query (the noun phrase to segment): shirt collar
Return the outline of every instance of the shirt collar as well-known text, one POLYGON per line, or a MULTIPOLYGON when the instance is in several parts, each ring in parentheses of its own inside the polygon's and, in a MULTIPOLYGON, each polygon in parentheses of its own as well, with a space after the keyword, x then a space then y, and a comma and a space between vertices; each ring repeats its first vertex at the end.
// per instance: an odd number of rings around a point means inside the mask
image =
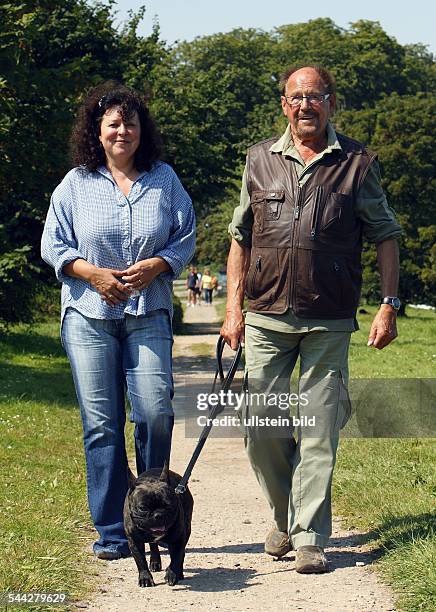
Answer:
MULTIPOLYGON (((280 153, 284 155, 301 158, 294 144, 290 128, 290 124, 289 124, 281 137, 269 149, 271 152, 280 153)), ((329 153, 333 150, 341 150, 342 148, 339 142, 335 130, 329 121, 327 124, 327 147, 322 153, 329 153)))
MULTIPOLYGON (((115 182, 111 173, 107 168, 106 166, 102 165, 97 168, 97 172, 98 172, 110 180, 112 181, 110 182, 116 183, 115 182)), ((141 172, 135 181, 134 180, 135 183, 140 180, 147 174, 146 170, 142 171, 141 172)))

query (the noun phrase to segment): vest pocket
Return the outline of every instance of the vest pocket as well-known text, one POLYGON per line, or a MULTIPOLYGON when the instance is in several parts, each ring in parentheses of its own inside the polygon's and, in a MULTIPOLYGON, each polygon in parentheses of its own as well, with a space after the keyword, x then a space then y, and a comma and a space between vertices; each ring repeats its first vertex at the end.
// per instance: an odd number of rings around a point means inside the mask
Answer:
POLYGON ((352 197, 347 194, 337 192, 333 192, 328 195, 323 213, 320 228, 321 231, 343 231, 348 228, 351 229, 350 222, 352 226, 352 197))
POLYGON ((280 272, 277 249, 272 248, 262 249, 253 248, 251 254, 251 261, 246 282, 246 295, 249 300, 257 300, 264 303, 270 303, 274 302, 279 284, 280 272))
POLYGON ((322 251, 299 250, 298 255, 298 272, 296 281, 296 307, 299 312, 315 317, 334 319, 351 316, 349 312, 357 307, 359 296, 358 288, 352 278, 346 259, 342 256, 322 251))
POLYGON ((311 217, 310 240, 316 240, 318 230, 319 220, 320 215, 322 211, 323 187, 321 186, 316 186, 314 193, 314 198, 312 212, 311 217))
POLYGON ((268 191, 254 191, 251 196, 251 202, 254 219, 254 224, 253 228, 256 233, 261 233, 265 223, 275 222, 279 220, 285 196, 284 190, 272 190, 268 191))

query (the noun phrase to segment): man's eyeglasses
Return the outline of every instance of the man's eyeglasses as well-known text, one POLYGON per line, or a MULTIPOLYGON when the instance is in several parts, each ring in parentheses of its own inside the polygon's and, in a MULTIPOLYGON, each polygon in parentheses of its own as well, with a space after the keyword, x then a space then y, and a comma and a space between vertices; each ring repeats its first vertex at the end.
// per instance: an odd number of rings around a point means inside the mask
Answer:
POLYGON ((327 101, 330 97, 331 93, 326 93, 322 94, 311 94, 307 96, 284 96, 289 106, 294 107, 298 107, 302 105, 303 99, 306 99, 310 105, 314 106, 318 106, 327 101))

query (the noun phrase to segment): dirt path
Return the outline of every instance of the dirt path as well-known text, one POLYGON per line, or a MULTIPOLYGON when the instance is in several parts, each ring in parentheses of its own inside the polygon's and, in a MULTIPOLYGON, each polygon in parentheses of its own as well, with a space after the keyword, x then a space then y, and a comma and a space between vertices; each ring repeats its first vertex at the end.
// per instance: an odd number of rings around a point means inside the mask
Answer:
MULTIPOLYGON (((300 575, 295 572, 293 552, 277 562, 263 552, 264 537, 270 526, 270 512, 250 468, 244 451, 242 439, 212 438, 208 439, 189 484, 194 498, 193 532, 188 547, 185 565, 185 580, 174 588, 168 587, 163 580, 164 572, 154 574, 156 588, 141 589, 137 585, 137 571, 133 558, 110 562, 95 561, 100 587, 91 601, 79 605, 93 611, 108 612, 126 610, 130 612, 155 611, 202 611, 219 610, 224 612, 301 610, 307 612, 358 612, 395 610, 390 592, 370 570, 371 556, 360 543, 360 534, 342 530, 338 519, 334 523, 334 533, 327 552, 334 571, 323 575, 300 575)), ((175 338, 175 363, 176 377, 187 371, 192 374, 213 365, 212 357, 217 334, 203 334, 175 338), (210 359, 196 355, 195 344, 210 344, 210 359)), ((184 420, 178 420, 175 425, 171 469, 183 473, 195 445, 195 439, 185 437, 184 420)), ((217 327, 214 308, 201 307, 189 308, 185 321, 196 326, 217 327)), ((164 568, 169 564, 168 555, 164 552, 162 559, 164 568)))

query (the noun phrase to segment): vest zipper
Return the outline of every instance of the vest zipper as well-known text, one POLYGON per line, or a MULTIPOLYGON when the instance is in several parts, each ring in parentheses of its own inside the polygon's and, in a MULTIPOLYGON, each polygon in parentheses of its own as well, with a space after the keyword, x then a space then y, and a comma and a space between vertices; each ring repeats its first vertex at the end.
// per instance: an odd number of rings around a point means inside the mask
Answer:
POLYGON ((257 256, 255 264, 255 270, 252 278, 251 285, 251 292, 253 296, 255 284, 255 282, 258 274, 261 270, 261 261, 262 257, 261 256, 257 256))
POLYGON ((312 221, 311 225, 310 238, 311 240, 315 240, 318 227, 319 215, 321 206, 320 205, 322 198, 323 186, 317 186, 315 190, 315 200, 313 206, 312 221))
POLYGON ((296 282, 297 256, 296 258, 297 250, 295 244, 295 239, 296 239, 298 223, 301 208, 303 199, 304 187, 298 186, 297 196, 297 200, 294 212, 294 222, 292 230, 292 234, 290 254, 290 275, 291 273, 290 281, 291 285, 290 290, 290 304, 293 309, 295 309, 295 292, 296 282))

